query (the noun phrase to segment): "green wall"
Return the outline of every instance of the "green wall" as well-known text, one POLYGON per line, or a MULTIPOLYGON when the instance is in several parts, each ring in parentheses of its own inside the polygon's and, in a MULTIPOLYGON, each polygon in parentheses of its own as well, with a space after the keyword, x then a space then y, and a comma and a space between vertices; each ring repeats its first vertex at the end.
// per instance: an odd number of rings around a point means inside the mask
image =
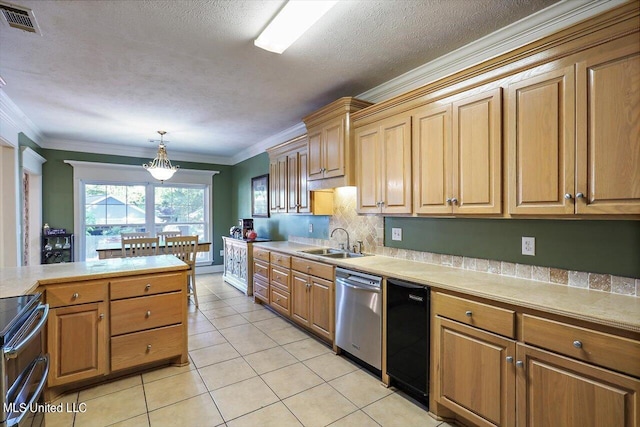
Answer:
MULTIPOLYGON (((286 240, 289 235, 313 238, 327 238, 329 230, 329 216, 277 214, 267 218, 254 218, 254 226, 259 237, 265 237, 274 240, 286 240), (313 224, 313 233, 308 232, 309 224, 313 224)), ((251 218, 251 178, 269 173, 269 159, 267 153, 263 153, 233 166, 233 186, 231 202, 232 206, 232 221, 228 224, 227 231, 232 225, 236 225, 239 218, 251 218)))
POLYGON ((640 277, 640 221, 580 220, 548 220, 433 218, 385 217, 385 245, 390 247, 497 260, 581 271, 612 274, 629 277, 640 277), (536 256, 521 256, 521 236, 536 237, 536 256), (391 241, 391 228, 403 228, 403 241, 391 241))
MULTIPOLYGON (((74 226, 73 203, 73 168, 63 161, 69 160, 136 165, 142 165, 150 160, 146 158, 140 158, 44 149, 42 155, 48 160, 43 166, 43 223, 47 223, 52 227, 66 228, 72 230, 74 226)), ((216 170, 221 172, 213 177, 213 198, 212 205, 213 227, 213 246, 214 264, 222 264, 222 258, 219 254, 222 244, 221 236, 229 234, 227 224, 231 222, 231 198, 232 166, 187 162, 179 161, 178 163, 182 169, 211 170, 216 170)))

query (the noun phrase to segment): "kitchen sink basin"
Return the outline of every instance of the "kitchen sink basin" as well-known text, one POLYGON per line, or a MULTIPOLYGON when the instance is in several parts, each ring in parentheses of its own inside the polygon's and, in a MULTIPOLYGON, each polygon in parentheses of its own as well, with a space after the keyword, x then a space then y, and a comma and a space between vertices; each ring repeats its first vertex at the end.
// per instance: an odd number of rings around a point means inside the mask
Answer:
POLYGON ((312 255, 316 255, 325 257, 330 258, 335 258, 339 259, 346 258, 355 258, 365 256, 367 255, 363 254, 348 252, 342 250, 329 248, 320 248, 318 249, 304 250, 300 252, 312 255))
POLYGON ((334 252, 336 253, 332 253, 324 255, 323 256, 330 258, 356 258, 365 256, 365 254, 354 253, 350 252, 334 252))

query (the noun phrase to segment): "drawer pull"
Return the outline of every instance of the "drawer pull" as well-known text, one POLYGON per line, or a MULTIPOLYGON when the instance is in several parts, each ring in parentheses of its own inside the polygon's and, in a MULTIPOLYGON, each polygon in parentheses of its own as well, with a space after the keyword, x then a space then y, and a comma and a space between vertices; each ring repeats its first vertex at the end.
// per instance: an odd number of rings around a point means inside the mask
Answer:
POLYGON ((516 361, 516 366, 519 368, 523 368, 524 366, 524 362, 522 361, 516 361))
POLYGON ((73 298, 74 300, 79 298, 79 294, 78 293, 74 293, 72 296, 72 300, 73 298))
POLYGON ((151 311, 147 311, 146 313, 146 317, 149 318, 151 315, 151 311))
POLYGON ((148 353, 150 351, 152 347, 151 344, 148 344, 146 349, 148 353))
POLYGON ((573 342, 573 346, 576 348, 581 349, 582 347, 582 342, 578 340, 576 340, 573 342))
POLYGON ((506 362, 509 363, 513 363, 513 357, 511 356, 507 356, 506 358, 506 362))
POLYGON ((148 290, 146 291, 150 290, 151 286, 151 284, 147 284, 145 287, 145 290, 148 290))
POLYGON ((101 320, 103 320, 105 316, 104 313, 100 313, 99 318, 101 320))
POLYGON ((472 317, 472 311, 466 311, 465 314, 467 317, 472 317))

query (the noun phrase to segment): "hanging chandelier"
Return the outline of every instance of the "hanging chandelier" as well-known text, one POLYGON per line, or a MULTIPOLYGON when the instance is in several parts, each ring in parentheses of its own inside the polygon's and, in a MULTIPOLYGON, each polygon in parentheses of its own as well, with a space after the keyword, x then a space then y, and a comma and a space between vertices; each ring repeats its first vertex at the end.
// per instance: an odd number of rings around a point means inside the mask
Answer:
POLYGON ((168 132, 164 131, 157 131, 161 138, 158 148, 158 151, 156 156, 151 163, 146 163, 142 165, 154 178, 162 182, 171 178, 179 167, 180 166, 172 166, 166 152, 166 147, 163 140, 164 135, 168 132))

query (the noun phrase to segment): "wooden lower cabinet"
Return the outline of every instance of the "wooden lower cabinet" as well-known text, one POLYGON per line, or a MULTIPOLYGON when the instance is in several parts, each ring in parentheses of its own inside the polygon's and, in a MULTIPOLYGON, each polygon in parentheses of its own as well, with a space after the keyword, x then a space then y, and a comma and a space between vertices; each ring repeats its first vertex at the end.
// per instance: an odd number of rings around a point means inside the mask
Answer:
POLYGON ((171 326, 123 335, 111 339, 111 368, 115 371, 165 359, 180 355, 182 350, 182 340, 183 336, 182 325, 171 326))
POLYGON ((640 425, 640 380, 602 368, 522 344, 517 344, 517 388, 518 426, 542 426, 585 427, 613 426, 630 427, 640 425))
POLYGON ((292 292, 291 315, 293 320, 302 325, 310 329, 316 334, 329 341, 333 341, 333 302, 334 282, 293 271, 292 274, 292 292))
POLYGON ((434 322, 434 355, 435 365, 432 385, 435 401, 478 426, 492 426, 515 425, 515 370, 513 362, 515 358, 515 341, 443 318, 435 315, 434 322))
POLYGON ((96 377, 106 374, 108 370, 108 320, 105 302, 92 303, 62 307, 51 309, 49 316, 47 330, 48 335, 47 350, 50 356, 51 366, 47 384, 51 387, 96 377))

